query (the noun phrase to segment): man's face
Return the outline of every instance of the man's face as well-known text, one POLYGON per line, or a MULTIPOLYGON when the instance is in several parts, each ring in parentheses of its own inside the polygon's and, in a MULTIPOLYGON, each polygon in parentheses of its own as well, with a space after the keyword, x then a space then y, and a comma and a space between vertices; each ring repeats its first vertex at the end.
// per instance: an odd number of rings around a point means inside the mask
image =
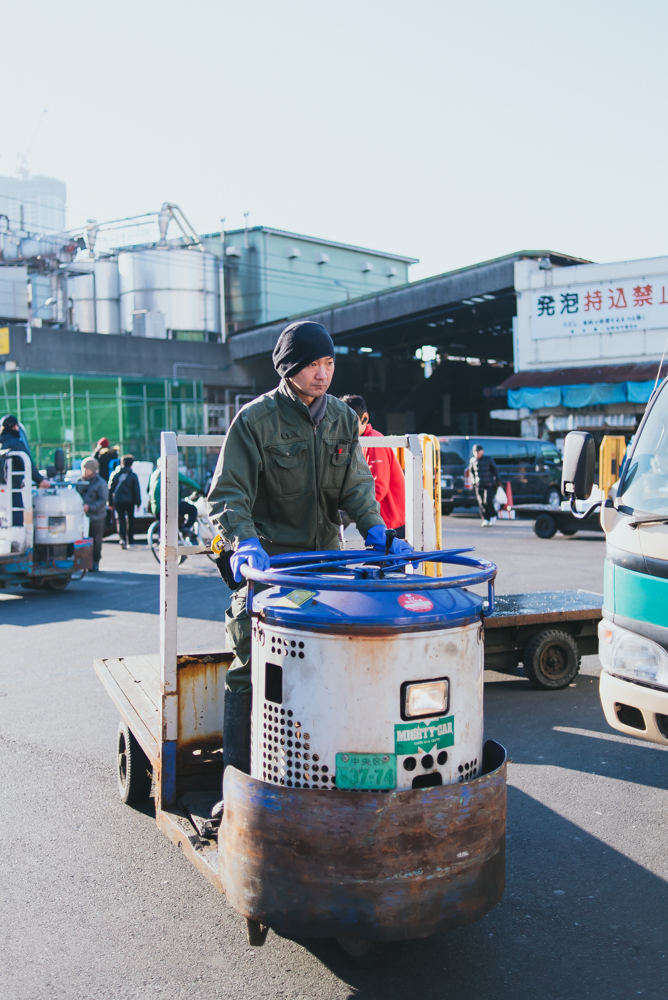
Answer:
POLYGON ((87 466, 85 466, 82 471, 83 478, 87 480, 92 478, 95 474, 94 468, 87 466))
POLYGON ((334 357, 324 357, 312 362, 295 375, 290 376, 290 380, 299 391, 308 397, 319 398, 328 391, 334 373, 335 365, 334 357))
POLYGON ((483 456, 484 452, 484 448, 479 448, 477 449, 476 450, 476 457, 479 459, 483 456))

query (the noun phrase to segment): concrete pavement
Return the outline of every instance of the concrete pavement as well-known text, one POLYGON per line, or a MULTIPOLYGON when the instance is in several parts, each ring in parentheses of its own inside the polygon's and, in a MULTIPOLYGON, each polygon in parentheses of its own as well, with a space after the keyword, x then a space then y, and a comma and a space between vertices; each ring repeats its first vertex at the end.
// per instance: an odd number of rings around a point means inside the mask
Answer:
MULTIPOLYGON (((249 948, 243 921, 155 827, 150 811, 124 807, 117 797, 114 768, 117 714, 92 671, 93 657, 157 651, 157 565, 145 546, 126 553, 106 542, 101 572, 61 593, 0 591, 0 752, 4 790, 0 820, 0 995, 7 1000, 80 1000, 255 998, 392 1000, 407 997, 473 1000, 664 997, 667 971, 665 933, 668 910, 666 846, 668 759, 664 750, 614 733, 607 727, 597 698, 597 657, 587 657, 575 686, 560 692, 535 692, 523 678, 489 674, 486 689, 486 731, 509 750, 508 885, 502 904, 479 923, 432 939, 395 947, 373 971, 351 968, 332 942, 291 942, 270 933, 264 949, 249 948)), ((472 544, 499 565, 499 592, 579 587, 601 591, 604 542, 599 534, 539 541, 527 525, 501 525, 481 530, 476 520, 456 517, 444 519, 446 545, 472 544)), ((228 594, 211 563, 191 558, 180 576, 180 649, 205 648, 220 643, 228 594)))

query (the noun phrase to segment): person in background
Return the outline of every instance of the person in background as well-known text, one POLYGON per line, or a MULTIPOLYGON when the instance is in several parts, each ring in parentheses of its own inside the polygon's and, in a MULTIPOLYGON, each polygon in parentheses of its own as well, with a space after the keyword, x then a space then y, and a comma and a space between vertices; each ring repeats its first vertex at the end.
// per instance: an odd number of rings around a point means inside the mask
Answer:
POLYGON ((128 454, 121 457, 121 463, 112 473, 109 482, 109 503, 113 506, 116 513, 117 524, 121 548, 126 549, 134 545, 134 508, 141 506, 141 490, 138 478, 132 469, 134 459, 133 455, 128 454))
POLYGON ((76 485, 77 490, 83 499, 85 512, 89 519, 89 530, 90 536, 93 540, 93 560, 92 573, 99 570, 108 497, 108 487, 106 482, 99 474, 99 463, 93 456, 83 460, 81 467, 82 477, 76 485))
POLYGON ((469 466, 475 490, 483 526, 488 526, 495 523, 497 519, 494 503, 494 497, 496 490, 501 484, 496 465, 492 458, 484 455, 484 448, 480 445, 474 445, 472 455, 469 466))
POLYGON ((381 433, 373 429, 370 423, 367 406, 363 396, 348 394, 339 398, 344 402, 358 415, 360 443, 364 458, 368 465, 375 483, 375 496, 380 505, 381 515, 388 529, 395 529, 398 538, 405 539, 405 478, 394 448, 365 448, 363 437, 383 437, 381 433))
MULTIPOLYGON (((39 488, 47 488, 51 485, 48 480, 43 478, 32 459, 28 444, 23 440, 17 418, 11 415, 6 415, 3 419, 0 428, 0 452, 5 451, 19 452, 26 455, 29 460, 32 479, 34 484, 39 488)), ((15 465, 12 475, 12 488, 13 526, 23 526, 23 500, 21 491, 23 479, 23 474, 15 465)))
POLYGON ((110 474, 110 463, 114 461, 118 458, 118 452, 115 448, 111 448, 109 441, 105 436, 98 441, 93 457, 99 462, 99 474, 104 480, 108 482, 110 474))
MULTIPOLYGON (((184 473, 179 472, 179 525, 182 531, 190 534, 197 520, 198 515, 196 506, 181 496, 187 487, 188 493, 203 494, 202 488, 192 479, 184 473)), ((148 486, 149 502, 149 510, 157 518, 160 514, 160 487, 161 459, 158 457, 157 466, 151 475, 148 486)))

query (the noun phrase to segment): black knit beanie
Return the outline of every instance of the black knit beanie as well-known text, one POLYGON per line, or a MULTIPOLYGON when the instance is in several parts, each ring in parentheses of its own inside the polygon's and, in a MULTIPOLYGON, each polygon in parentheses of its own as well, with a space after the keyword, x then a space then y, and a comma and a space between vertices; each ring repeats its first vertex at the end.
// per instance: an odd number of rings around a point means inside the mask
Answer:
POLYGON ((312 362, 323 357, 335 357, 334 344, 329 334, 321 324, 307 321, 299 321, 291 324, 282 331, 273 352, 273 362, 275 370, 283 379, 295 375, 312 362))

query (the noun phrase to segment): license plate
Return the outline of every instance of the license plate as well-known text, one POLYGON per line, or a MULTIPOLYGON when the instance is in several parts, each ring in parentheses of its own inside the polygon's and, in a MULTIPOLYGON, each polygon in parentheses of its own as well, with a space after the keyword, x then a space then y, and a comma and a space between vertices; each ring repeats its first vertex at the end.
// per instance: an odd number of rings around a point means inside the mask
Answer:
POLYGON ((336 787, 343 789, 391 789, 397 786, 397 773, 396 754, 376 754, 349 752, 336 754, 336 787))

